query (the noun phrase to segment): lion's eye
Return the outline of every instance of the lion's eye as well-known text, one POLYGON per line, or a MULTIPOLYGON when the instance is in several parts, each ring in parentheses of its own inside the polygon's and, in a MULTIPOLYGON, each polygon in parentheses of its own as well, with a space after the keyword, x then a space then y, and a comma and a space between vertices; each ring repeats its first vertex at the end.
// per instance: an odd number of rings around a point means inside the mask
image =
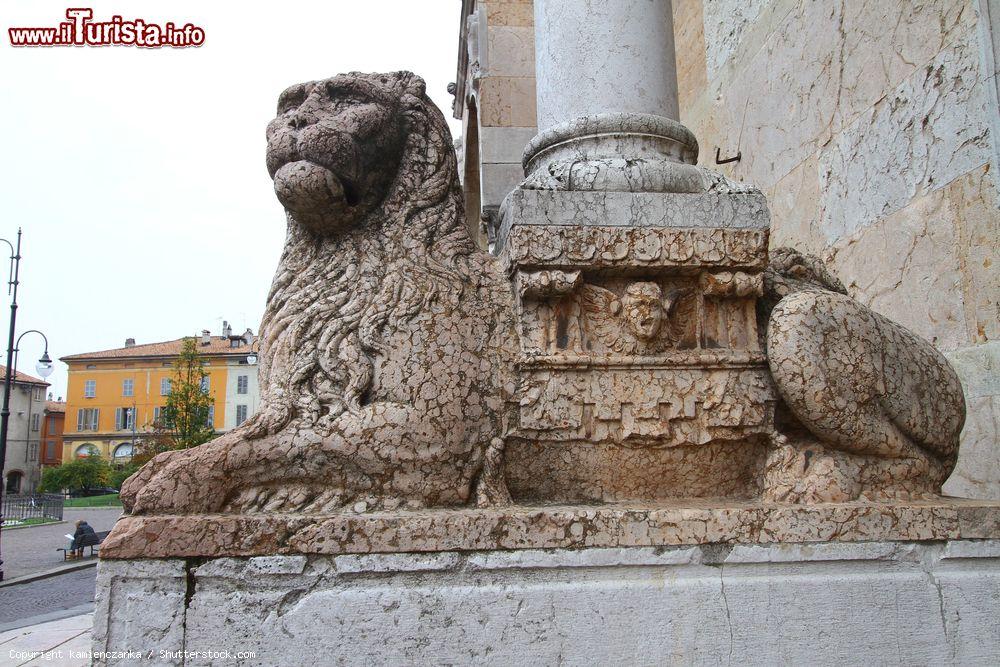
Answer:
POLYGON ((281 115, 301 105, 305 101, 306 91, 304 86, 298 85, 285 90, 279 97, 278 104, 278 114, 281 115))

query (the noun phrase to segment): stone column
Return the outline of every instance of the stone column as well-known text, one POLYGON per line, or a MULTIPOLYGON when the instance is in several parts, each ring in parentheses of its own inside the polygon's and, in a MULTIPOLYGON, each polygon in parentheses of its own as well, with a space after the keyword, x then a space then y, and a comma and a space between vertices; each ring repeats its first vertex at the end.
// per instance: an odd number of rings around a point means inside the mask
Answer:
POLYGON ((528 186, 542 189, 668 192, 700 192, 706 187, 700 171, 689 167, 697 161, 697 140, 679 121, 671 0, 535 0, 535 28, 538 135, 527 145, 523 159, 528 186))
POLYGON ((544 131, 560 123, 583 117, 619 112, 658 115, 679 121, 671 0, 534 0, 538 128, 544 131))
POLYGON ((538 133, 526 146, 523 161, 526 177, 503 201, 496 248, 511 277, 519 321, 520 349, 516 426, 504 450, 506 483, 514 498, 599 502, 722 494, 749 497, 758 492, 748 471, 763 469, 764 442, 773 430, 774 394, 757 330, 755 310, 767 261, 768 215, 764 196, 696 166, 698 147, 694 135, 679 122, 670 0, 534 0, 538 133))

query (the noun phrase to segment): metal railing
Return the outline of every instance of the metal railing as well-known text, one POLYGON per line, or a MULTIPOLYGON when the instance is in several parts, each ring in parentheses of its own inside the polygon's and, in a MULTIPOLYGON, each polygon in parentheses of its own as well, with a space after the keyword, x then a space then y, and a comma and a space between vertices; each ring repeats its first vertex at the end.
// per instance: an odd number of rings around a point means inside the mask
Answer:
POLYGON ((50 518, 62 521, 64 506, 64 499, 62 495, 56 494, 16 494, 3 496, 2 515, 4 521, 18 521, 33 518, 50 518))

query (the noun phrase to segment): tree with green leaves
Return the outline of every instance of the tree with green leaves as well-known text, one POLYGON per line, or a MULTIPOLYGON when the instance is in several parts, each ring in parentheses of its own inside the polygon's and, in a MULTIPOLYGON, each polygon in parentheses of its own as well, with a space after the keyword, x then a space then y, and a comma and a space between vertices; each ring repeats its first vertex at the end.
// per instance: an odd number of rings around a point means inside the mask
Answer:
POLYGON ((209 417, 214 401, 202 387, 207 374, 205 370, 205 362, 198 353, 195 338, 184 338, 179 356, 174 362, 169 395, 159 424, 154 424, 154 440, 171 440, 166 449, 184 449, 199 445, 212 439, 215 435, 213 427, 209 425, 209 417))
POLYGON ((40 491, 57 493, 66 490, 73 493, 89 489, 109 486, 114 469, 100 456, 87 456, 70 461, 58 466, 45 468, 43 472, 40 487, 40 491))

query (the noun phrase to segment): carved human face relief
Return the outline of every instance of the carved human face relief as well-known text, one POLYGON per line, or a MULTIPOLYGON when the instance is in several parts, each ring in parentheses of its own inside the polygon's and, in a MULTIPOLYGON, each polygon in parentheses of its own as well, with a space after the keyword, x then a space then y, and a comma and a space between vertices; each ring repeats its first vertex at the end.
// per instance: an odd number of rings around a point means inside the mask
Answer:
POLYGON ((267 168, 274 181, 276 195, 295 220, 315 233, 330 235, 347 228, 359 220, 381 201, 396 171, 402 145, 403 128, 397 112, 399 104, 397 82, 391 75, 333 77, 326 80, 295 85, 283 92, 279 99, 278 114, 267 128, 267 168))
POLYGON ((656 338, 661 329, 665 315, 661 288, 656 283, 648 282, 635 282, 628 286, 622 299, 622 318, 629 329, 636 338, 645 342, 650 342, 656 338))

